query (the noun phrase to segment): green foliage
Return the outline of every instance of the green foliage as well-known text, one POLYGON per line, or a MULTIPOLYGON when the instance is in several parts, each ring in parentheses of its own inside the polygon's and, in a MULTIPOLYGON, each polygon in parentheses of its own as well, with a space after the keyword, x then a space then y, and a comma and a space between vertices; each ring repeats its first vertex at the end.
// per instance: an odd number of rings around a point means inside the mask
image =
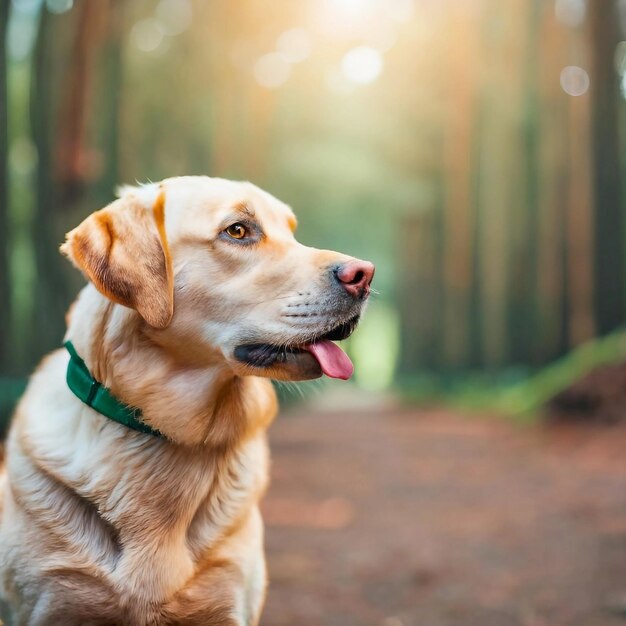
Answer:
POLYGON ((539 419, 547 402, 557 394, 599 366, 615 364, 626 360, 626 331, 621 329, 607 336, 587 342, 546 367, 533 371, 523 368, 507 368, 491 373, 462 373, 442 376, 422 375, 410 380, 402 381, 403 394, 408 402, 419 404, 430 404, 436 402, 443 402, 457 408, 471 412, 491 413, 508 417, 521 422, 530 422, 539 419))
POLYGON ((26 386, 26 381, 22 379, 0 378, 0 439, 4 438, 10 417, 19 398, 24 391, 26 386))

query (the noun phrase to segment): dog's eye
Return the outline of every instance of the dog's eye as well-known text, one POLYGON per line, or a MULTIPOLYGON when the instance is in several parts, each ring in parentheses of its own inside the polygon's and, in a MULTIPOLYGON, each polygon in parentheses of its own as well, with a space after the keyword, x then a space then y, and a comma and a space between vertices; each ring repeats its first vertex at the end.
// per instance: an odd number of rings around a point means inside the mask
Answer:
POLYGON ((247 229, 243 224, 239 223, 235 223, 226 228, 225 231, 228 235, 234 239, 238 239, 239 240, 244 238, 247 234, 247 229))

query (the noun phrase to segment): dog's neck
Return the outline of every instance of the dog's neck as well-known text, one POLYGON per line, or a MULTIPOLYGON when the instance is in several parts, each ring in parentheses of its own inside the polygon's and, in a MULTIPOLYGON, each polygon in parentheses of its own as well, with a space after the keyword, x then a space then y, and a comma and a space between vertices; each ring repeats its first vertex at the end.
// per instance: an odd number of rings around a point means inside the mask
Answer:
POLYGON ((67 339, 71 340, 93 376, 126 404, 140 408, 145 422, 162 433, 173 442, 200 447, 208 442, 213 446, 229 446, 269 424, 275 415, 277 406, 275 394, 269 381, 258 377, 237 377, 217 353, 200 359, 193 355, 186 357, 160 341, 135 311, 113 303, 102 295, 91 284, 83 289, 68 316, 67 339))

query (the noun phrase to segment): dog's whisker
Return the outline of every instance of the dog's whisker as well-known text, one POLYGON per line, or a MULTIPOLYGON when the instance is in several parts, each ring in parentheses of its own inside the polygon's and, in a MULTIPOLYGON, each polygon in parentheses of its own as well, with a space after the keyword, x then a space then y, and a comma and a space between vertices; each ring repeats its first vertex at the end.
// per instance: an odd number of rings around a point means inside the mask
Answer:
POLYGON ((254 302, 247 302, 241 303, 245 306, 256 306, 279 300, 282 300, 290 298, 294 298, 299 297, 292 294, 280 296, 273 297, 266 299, 254 302))

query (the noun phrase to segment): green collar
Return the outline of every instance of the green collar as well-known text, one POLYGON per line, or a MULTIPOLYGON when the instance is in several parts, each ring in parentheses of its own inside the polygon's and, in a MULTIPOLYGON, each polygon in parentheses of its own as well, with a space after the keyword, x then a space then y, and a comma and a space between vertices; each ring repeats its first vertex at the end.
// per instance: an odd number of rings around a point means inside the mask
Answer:
POLYGON ((114 421, 140 432, 150 434, 160 438, 164 438, 163 434, 157 430, 152 428, 140 420, 141 410, 137 408, 129 407, 114 396, 111 392, 92 376, 84 362, 77 353, 71 341, 66 341, 64 345, 70 354, 70 359, 68 364, 66 380, 69 388, 80 400, 96 411, 114 421))

